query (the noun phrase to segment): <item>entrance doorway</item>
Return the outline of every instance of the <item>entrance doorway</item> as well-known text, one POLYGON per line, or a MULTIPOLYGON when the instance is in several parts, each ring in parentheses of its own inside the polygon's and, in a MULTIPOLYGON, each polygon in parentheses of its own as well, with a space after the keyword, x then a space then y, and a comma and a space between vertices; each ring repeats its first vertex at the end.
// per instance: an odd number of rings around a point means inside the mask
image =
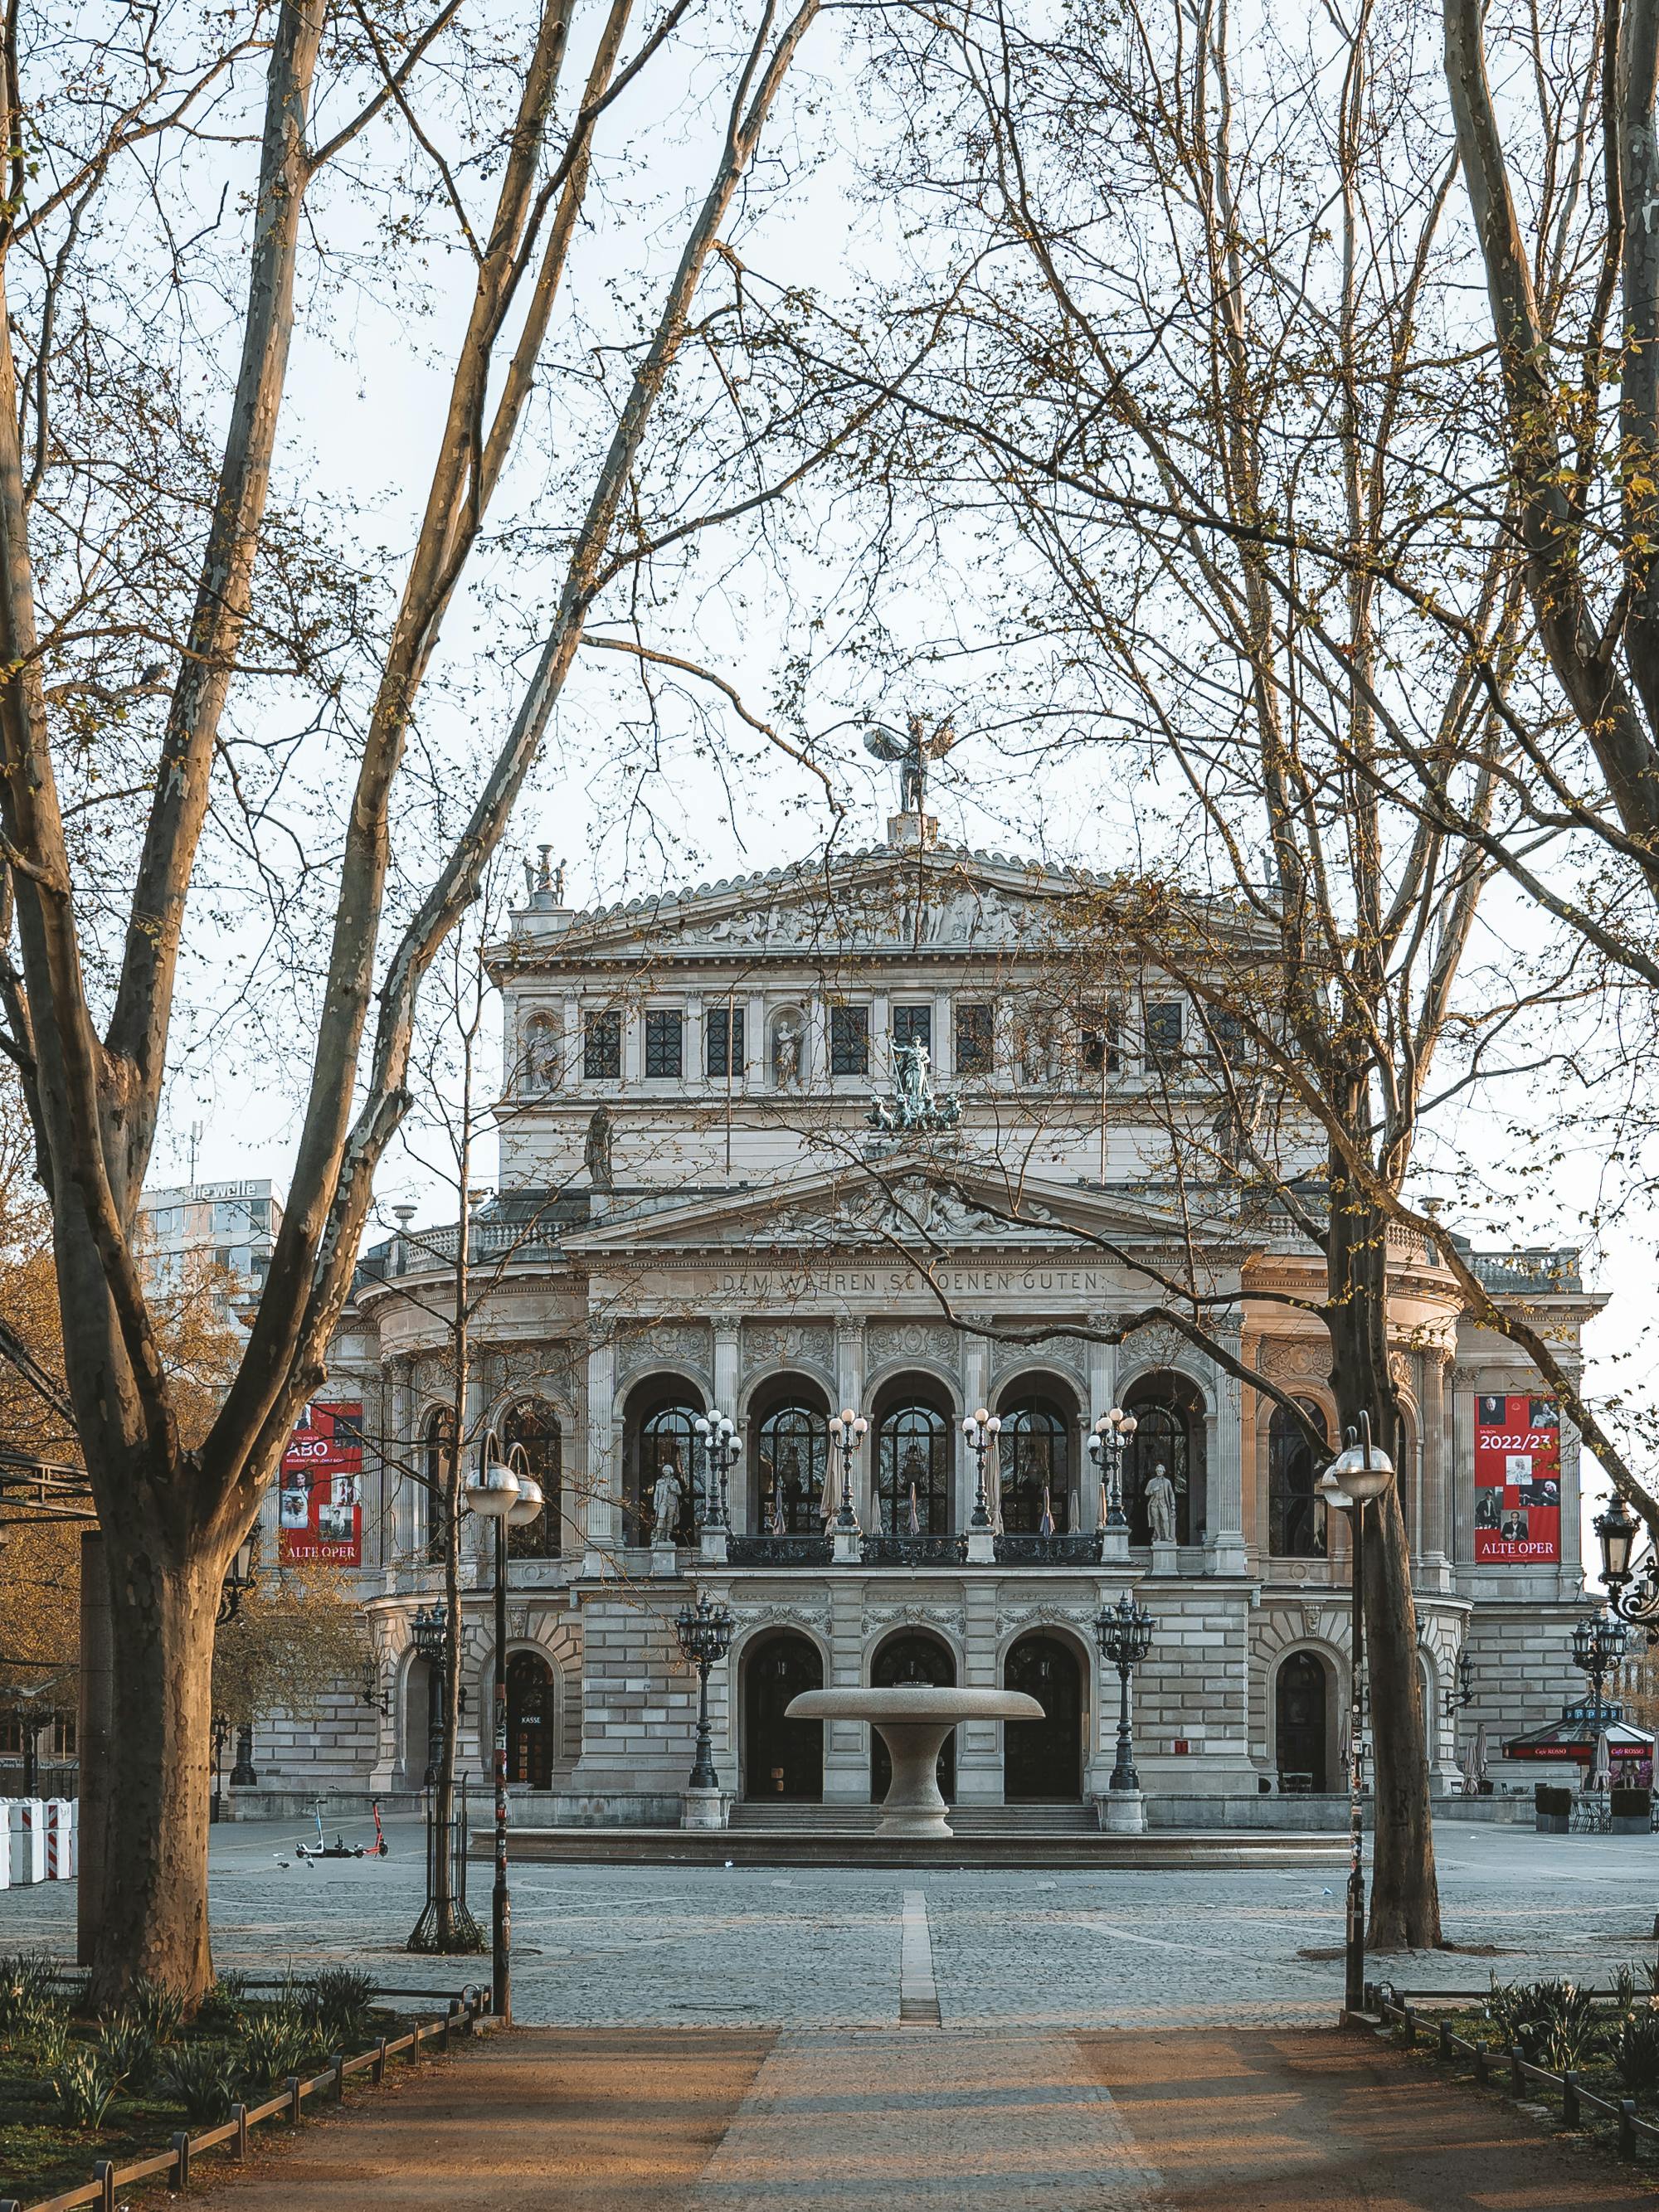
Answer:
POLYGON ((521 1651, 509 1656, 507 1668, 507 1780, 543 1790, 550 1787, 554 1727, 554 1705, 551 1671, 547 1662, 532 1652, 521 1651))
POLYGON ((744 1661, 743 1744, 743 1783, 745 1799, 818 1802, 823 1797, 823 1723, 785 1718, 786 1710, 795 1695, 823 1687, 823 1661, 817 1648, 805 1636, 786 1629, 751 1644, 744 1661))
POLYGON ((1327 1789, 1328 1669, 1311 1651, 1292 1652, 1279 1669, 1275 1691, 1277 1763, 1280 1791, 1290 1793, 1323 1793, 1327 1789))
MULTIPOLYGON (((922 1631, 906 1631, 890 1638, 876 1653, 872 1668, 872 1686, 884 1688, 919 1682, 941 1687, 956 1686, 955 1660, 948 1647, 922 1631)), ((871 1802, 878 1803, 884 1800, 891 1780, 890 1757, 878 1731, 872 1729, 871 1802)), ((941 1748, 936 1771, 938 1786, 947 1804, 954 1802, 954 1730, 941 1748)))
POLYGON ((1042 1721, 1008 1721, 1004 1723, 1005 1800, 1008 1802, 1055 1802, 1080 1799, 1082 1792, 1084 1694, 1080 1664, 1070 1644, 1052 1634, 1035 1633, 1021 1638, 1009 1650, 1005 1665, 1005 1686, 1033 1696, 1044 1709, 1042 1721))

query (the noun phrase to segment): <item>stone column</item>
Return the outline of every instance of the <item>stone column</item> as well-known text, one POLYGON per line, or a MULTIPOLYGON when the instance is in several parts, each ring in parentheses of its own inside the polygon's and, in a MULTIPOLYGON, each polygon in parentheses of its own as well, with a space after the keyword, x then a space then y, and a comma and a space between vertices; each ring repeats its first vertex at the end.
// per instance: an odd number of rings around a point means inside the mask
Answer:
POLYGON ((1017 1076, 1017 1060, 1014 1010, 1012 1002, 1003 997, 994 1001, 993 1019, 993 1079, 995 1088, 1001 1092, 1015 1089, 1017 1076))
POLYGON ((750 993, 739 1002, 734 995, 731 1002, 734 1009, 740 1002, 744 1015, 744 1079, 746 1087, 763 1090, 770 1086, 770 1070, 768 1052, 765 1000, 763 994, 750 993))
MULTIPOLYGON (((846 1569, 830 1577, 829 1661, 824 1687, 856 1687, 862 1683, 863 1601, 864 1583, 856 1569, 846 1569)), ((826 1802, 867 1804, 870 1792, 870 1753, 867 1725, 855 1721, 832 1720, 824 1723, 823 1794, 826 1802)))
POLYGON ((597 1576, 614 1571, 613 1553, 620 1540, 621 1455, 620 1424, 613 1411, 616 1390, 615 1346, 607 1341, 591 1349, 587 1361, 586 1421, 590 1492, 583 1516, 585 1547, 583 1576, 597 1576))
POLYGON ((1445 1381, 1449 1356, 1432 1347, 1423 1356, 1420 1430, 1424 1466, 1424 1524, 1420 1546, 1427 1565, 1443 1568, 1447 1562, 1450 1498, 1450 1478, 1445 1429, 1446 1400, 1445 1381))
POLYGON ((561 1073, 564 1085, 575 1085, 582 1079, 582 1042, 580 1004, 577 994, 565 993, 562 999, 562 1051, 561 1073))
MULTIPOLYGON (((1083 1531, 1091 1533, 1102 1526, 1101 1488, 1102 1472, 1087 1451, 1088 1440, 1095 1421, 1115 1404, 1117 1347, 1110 1343, 1092 1340, 1086 1345, 1087 1379, 1081 1443, 1082 1454, 1079 1479, 1083 1531)), ((1110 1324, 1110 1316, 1095 1313, 1088 1316, 1090 1327, 1104 1329, 1110 1324)), ((1127 1559, 1127 1540, 1111 1556, 1127 1559)))
MULTIPOLYGON (((1242 1384, 1218 1366, 1212 1368, 1217 1409, 1206 1474, 1206 1571, 1214 1575, 1242 1575, 1248 1570, 1243 1522, 1242 1449, 1242 1384)), ((1240 1353, 1240 1340, 1226 1340, 1227 1348, 1236 1358, 1240 1353)))
POLYGON ((812 1091, 825 1087, 829 1081, 830 1060, 827 1008, 823 993, 815 991, 808 996, 802 1051, 802 1079, 804 1087, 812 1091))
POLYGON ((684 1011, 683 1081, 690 1087, 702 1089, 707 1081, 705 1038, 704 1001, 701 994, 691 994, 686 999, 684 1011))
POLYGON ((415 1431, 412 1359, 403 1356, 392 1362, 386 1453, 394 1463, 392 1504, 388 1526, 383 1534, 381 1565, 387 1566, 401 1555, 412 1554, 416 1547, 415 1517, 421 1492, 408 1470, 414 1466, 418 1449, 415 1431))
MULTIPOLYGON (((1004 1798, 1003 1725, 994 1721, 977 1721, 961 1724, 957 1733, 957 1791, 960 1803, 999 1804, 1004 1798)), ((994 1578, 989 1575, 974 1577, 965 1585, 963 1687, 990 1688, 997 1687, 997 1589, 994 1578)))
MULTIPOLYGON (((1561 1597, 1570 1600, 1577 1595, 1582 1578, 1581 1452, 1579 1432, 1567 1420, 1563 1411, 1560 1437, 1560 1496, 1559 1579, 1561 1597)), ((1576 1389, 1582 1389, 1582 1367, 1564 1363, 1576 1389)))
POLYGON ((949 991, 933 994, 932 1023, 933 1031, 932 1063, 937 1077, 948 1080, 955 1075, 954 1043, 951 1030, 952 998, 949 991))
MULTIPOLYGON (((714 1344, 714 1408, 737 1419, 740 1364, 740 1323, 737 1315, 721 1315, 712 1317, 714 1344)), ((749 1505, 751 1481, 751 1439, 743 1437, 744 1450, 732 1469, 727 1485, 731 1528, 739 1533, 747 1533, 751 1526, 749 1505)))
MULTIPOLYGON (((960 1340, 964 1414, 990 1407, 991 1346, 984 1336, 971 1334, 960 1340)), ((955 1525, 957 1530, 970 1532, 977 1490, 976 1455, 959 1427, 957 1432, 957 1476, 955 1525)), ((1000 1479, 997 1447, 994 1443, 986 1454, 987 1507, 994 1519, 995 1486, 1000 1479)))
POLYGON ((1474 1463, 1474 1398, 1479 1377, 1474 1368, 1454 1364, 1447 1370, 1443 1433, 1445 1443, 1448 1550, 1454 1565, 1468 1565, 1473 1563, 1474 1463))
POLYGON ((624 1088, 636 1088, 642 1078, 643 1057, 643 1017, 639 1006, 629 1005, 622 1009, 622 1073, 624 1088))
POLYGON ((878 992, 872 996, 870 1016, 870 1081, 878 1088, 884 1088, 890 1080, 890 1011, 889 996, 884 993, 878 992))
MULTIPOLYGON (((837 1316, 835 1324, 835 1364, 839 1394, 835 1412, 850 1408, 868 1417, 869 1408, 863 1404, 865 1364, 864 1321, 860 1316, 837 1316)), ((870 1502, 873 1462, 873 1430, 866 1435, 865 1446, 855 1462, 854 1481, 854 1510, 863 1529, 871 1528, 870 1502)), ((838 1490, 842 1468, 836 1463, 832 1473, 838 1490)))

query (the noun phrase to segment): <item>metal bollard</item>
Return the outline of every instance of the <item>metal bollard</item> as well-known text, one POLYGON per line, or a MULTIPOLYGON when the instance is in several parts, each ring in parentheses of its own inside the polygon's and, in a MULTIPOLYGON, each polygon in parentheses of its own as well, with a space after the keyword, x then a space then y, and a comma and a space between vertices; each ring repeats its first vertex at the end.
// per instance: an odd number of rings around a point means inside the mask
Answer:
POLYGON ((171 2139, 171 2146, 176 2163, 176 2188, 181 2195, 187 2190, 190 2175, 190 2139, 187 2130, 175 2131, 171 2139))
POLYGON ((291 2125, 297 2127, 301 2119, 301 2079, 296 2074, 286 2077, 284 2087, 289 2101, 289 2118, 291 2125))
POLYGON ((236 2126, 237 2132, 234 2141, 234 2155, 239 2159, 246 2159, 248 2146, 248 2129, 247 2107, 244 2102, 233 2105, 230 2116, 236 2126))
POLYGON ((1620 2100, 1618 2106, 1618 2152, 1620 2158, 1633 2160, 1638 2154, 1634 2124, 1635 2109, 1633 2100, 1626 2098, 1620 2100))
POLYGON ((1484 2039, 1477 2039, 1474 2045, 1474 2068, 1475 2082, 1484 2087, 1488 2082, 1487 2060, 1488 2057, 1488 2045, 1484 2039))
POLYGON ((103 2212, 114 2212, 115 2202, 115 2164, 113 2160, 101 2160, 94 2163, 94 2175, 101 2190, 100 2203, 103 2212))
POLYGON ((1561 2076, 1563 2110, 1563 2124, 1565 2127, 1577 2130, 1582 2123, 1577 2073, 1572 2069, 1565 2069, 1561 2076))

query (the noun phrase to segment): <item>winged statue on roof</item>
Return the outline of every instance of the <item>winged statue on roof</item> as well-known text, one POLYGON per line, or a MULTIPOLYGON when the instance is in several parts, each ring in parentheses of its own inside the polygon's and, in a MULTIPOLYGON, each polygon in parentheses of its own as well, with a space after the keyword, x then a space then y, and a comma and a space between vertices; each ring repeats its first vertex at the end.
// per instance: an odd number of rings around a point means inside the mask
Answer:
POLYGON ((910 715, 906 734, 874 721, 864 729, 863 742, 867 751, 877 758, 901 768, 901 805, 902 812, 921 814, 923 807, 927 763, 943 758, 960 739, 949 717, 929 729, 921 715, 910 715))

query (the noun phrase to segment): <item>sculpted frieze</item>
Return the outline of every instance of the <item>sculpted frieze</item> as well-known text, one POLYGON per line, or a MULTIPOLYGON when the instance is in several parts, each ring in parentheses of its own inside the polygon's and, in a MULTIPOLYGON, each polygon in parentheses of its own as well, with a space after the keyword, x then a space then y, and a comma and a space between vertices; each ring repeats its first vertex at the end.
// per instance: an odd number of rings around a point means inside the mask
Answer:
POLYGON ((832 1373, 834 1370, 834 1325, 826 1320, 785 1323, 745 1322, 742 1333, 742 1356, 744 1370, 811 1364, 832 1373))
POLYGON ((902 1358, 928 1358, 954 1369, 960 1357, 959 1333, 947 1326, 915 1322, 877 1322, 868 1324, 866 1333, 866 1366, 873 1371, 902 1358))
POLYGON ((710 1333, 706 1324, 694 1322, 664 1320, 622 1330, 617 1345, 617 1369, 624 1374, 665 1361, 682 1362, 707 1368, 710 1363, 710 1333))
POLYGON ((960 1638, 965 1632, 965 1614, 962 1606, 913 1603, 905 1605, 864 1606, 861 1614, 861 1634, 866 1638, 899 1626, 924 1626, 955 1632, 960 1638))
POLYGON ((1267 1341, 1261 1348, 1259 1360, 1263 1372, 1274 1379, 1328 1379, 1331 1364, 1331 1352, 1328 1340, 1313 1339, 1267 1341))
POLYGON ((1000 1341, 994 1344, 992 1360, 992 1373, 994 1381, 1011 1368, 1035 1364, 1060 1368, 1085 1381, 1087 1376, 1086 1344, 1079 1339, 1056 1336, 1046 1337, 1031 1343, 1012 1344, 1000 1341))

